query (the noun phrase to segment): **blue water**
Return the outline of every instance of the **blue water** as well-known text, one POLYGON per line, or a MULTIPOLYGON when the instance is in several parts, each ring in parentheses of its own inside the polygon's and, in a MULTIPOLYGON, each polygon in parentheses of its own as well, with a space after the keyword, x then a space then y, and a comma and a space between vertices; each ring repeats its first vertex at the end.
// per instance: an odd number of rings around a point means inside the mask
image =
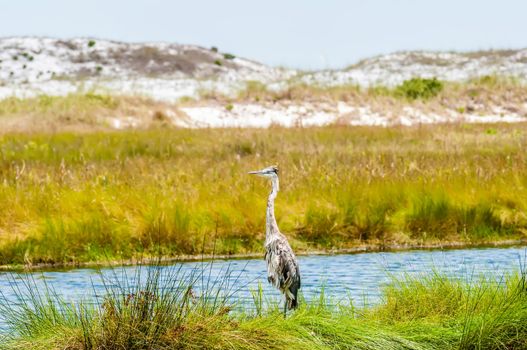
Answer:
MULTIPOLYGON (((418 250, 399 252, 383 252, 324 256, 316 255, 298 257, 302 279, 302 292, 307 299, 317 296, 322 287, 333 302, 353 300, 356 305, 368 304, 378 302, 384 285, 390 281, 390 275, 395 276, 403 274, 427 274, 434 270, 445 273, 455 278, 464 278, 469 279, 479 275, 498 276, 519 269, 521 264, 526 261, 526 247, 463 249, 440 251, 418 250)), ((135 277, 144 275, 150 267, 127 267, 104 268, 100 270, 85 268, 66 271, 52 271, 17 274, 5 272, 0 274, 0 290, 5 300, 17 303, 16 288, 23 288, 30 278, 29 286, 42 291, 45 284, 56 293, 68 301, 91 300, 95 302, 106 293, 106 288, 112 286, 118 279, 121 285, 124 280, 131 284, 138 283, 135 277)), ((181 269, 177 276, 197 276, 196 271, 202 272, 198 280, 196 290, 199 294, 200 285, 210 281, 224 291, 232 300, 241 304, 252 300, 250 290, 256 289, 259 283, 263 286, 267 299, 277 302, 281 300, 280 294, 268 285, 266 278, 266 266, 263 259, 249 259, 245 260, 217 260, 213 262, 188 262, 162 267, 167 271, 181 269), (221 286, 218 281, 224 281, 221 286)))

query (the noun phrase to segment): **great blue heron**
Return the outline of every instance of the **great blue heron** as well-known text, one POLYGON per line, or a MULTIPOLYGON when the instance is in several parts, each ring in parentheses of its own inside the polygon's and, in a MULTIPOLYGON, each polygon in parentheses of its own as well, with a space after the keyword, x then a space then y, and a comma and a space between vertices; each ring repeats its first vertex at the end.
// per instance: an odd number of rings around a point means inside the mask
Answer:
POLYGON ((258 171, 252 171, 248 173, 271 179, 272 189, 268 199, 266 213, 265 259, 267 264, 268 282, 281 291, 285 298, 284 307, 284 316, 286 315, 287 309, 291 310, 298 306, 298 294, 301 284, 299 266, 293 251, 290 246, 286 237, 280 232, 275 218, 274 209, 274 202, 279 190, 278 168, 275 166, 271 166, 258 171))

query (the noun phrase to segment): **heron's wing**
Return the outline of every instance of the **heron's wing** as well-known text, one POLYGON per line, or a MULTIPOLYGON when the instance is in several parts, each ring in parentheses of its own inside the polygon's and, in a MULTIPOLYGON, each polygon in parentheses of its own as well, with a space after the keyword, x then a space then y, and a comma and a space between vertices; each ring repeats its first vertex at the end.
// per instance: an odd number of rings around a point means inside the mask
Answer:
POLYGON ((280 271, 282 270, 281 263, 280 255, 276 245, 274 242, 266 246, 265 260, 267 264, 268 278, 268 282, 272 284, 277 288, 280 288, 281 284, 282 284, 280 271))
POLYGON ((297 284, 299 289, 300 274, 298 264, 295 256, 285 237, 282 239, 277 239, 270 243, 266 248, 266 258, 269 278, 275 286, 281 289, 289 288, 293 284, 297 284))

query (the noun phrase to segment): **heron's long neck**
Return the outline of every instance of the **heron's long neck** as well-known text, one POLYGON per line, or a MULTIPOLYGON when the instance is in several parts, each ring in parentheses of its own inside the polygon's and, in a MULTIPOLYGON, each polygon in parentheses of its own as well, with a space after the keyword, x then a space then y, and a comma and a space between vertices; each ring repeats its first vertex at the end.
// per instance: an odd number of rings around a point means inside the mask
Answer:
POLYGON ((278 177, 272 177, 272 190, 268 198, 267 208, 266 215, 266 241, 268 241, 275 235, 279 234, 279 229, 276 220, 274 210, 274 205, 275 199, 279 190, 279 182, 278 177))

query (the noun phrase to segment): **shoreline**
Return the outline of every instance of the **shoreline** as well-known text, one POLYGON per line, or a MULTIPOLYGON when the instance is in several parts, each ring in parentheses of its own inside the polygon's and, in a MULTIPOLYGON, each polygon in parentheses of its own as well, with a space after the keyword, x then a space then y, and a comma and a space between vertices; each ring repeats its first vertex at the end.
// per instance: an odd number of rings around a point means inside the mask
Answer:
MULTIPOLYGON (((158 264, 169 264, 179 262, 188 262, 220 260, 256 259, 263 258, 263 249, 262 252, 231 254, 218 254, 186 255, 174 256, 135 258, 120 260, 88 262, 48 263, 25 265, 0 265, 0 272, 9 272, 49 270, 55 271, 88 268, 94 269, 127 266, 147 265, 158 264)), ((504 248, 518 246, 527 246, 527 239, 518 239, 516 240, 506 240, 491 242, 461 242, 457 241, 451 242, 416 244, 364 244, 356 247, 324 250, 323 249, 315 250, 297 251, 296 256, 305 256, 318 255, 325 256, 345 254, 357 254, 383 252, 400 252, 418 250, 444 250, 467 249, 498 248, 504 248)))

